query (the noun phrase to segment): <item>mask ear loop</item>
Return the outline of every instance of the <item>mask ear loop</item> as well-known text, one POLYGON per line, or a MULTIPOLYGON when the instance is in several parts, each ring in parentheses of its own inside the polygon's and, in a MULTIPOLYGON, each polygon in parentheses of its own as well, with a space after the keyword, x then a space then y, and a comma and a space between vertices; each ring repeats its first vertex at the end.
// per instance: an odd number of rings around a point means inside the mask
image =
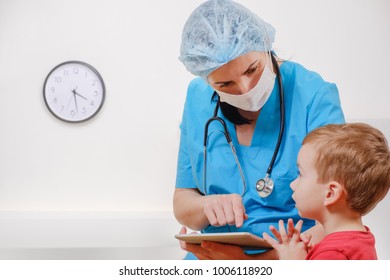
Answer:
MULTIPOLYGON (((270 69, 273 73, 274 72, 273 69, 272 65, 271 50, 267 50, 263 51, 265 52, 265 64, 263 70, 264 72, 265 68, 266 67, 270 67, 270 64, 272 68, 270 69)), ((263 41, 263 45, 265 49, 266 49, 266 45, 265 41, 263 41)))
POLYGON ((266 66, 264 67, 272 67, 269 69, 273 72, 272 58, 271 50, 265 52, 266 54, 265 53, 266 57, 266 66))

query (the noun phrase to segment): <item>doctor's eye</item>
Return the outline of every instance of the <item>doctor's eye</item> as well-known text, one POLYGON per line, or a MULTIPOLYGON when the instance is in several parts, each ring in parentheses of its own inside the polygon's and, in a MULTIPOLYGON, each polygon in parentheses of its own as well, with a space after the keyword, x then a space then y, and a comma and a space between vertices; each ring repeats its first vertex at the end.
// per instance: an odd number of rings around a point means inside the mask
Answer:
POLYGON ((247 75, 250 75, 254 73, 260 69, 261 63, 260 61, 259 63, 256 63, 258 64, 252 66, 251 68, 247 69, 245 73, 243 74, 247 75))
POLYGON ((251 68, 247 70, 245 74, 248 75, 253 74, 251 73, 257 72, 255 71, 259 68, 258 64, 256 67, 251 68))
POLYGON ((225 83, 219 84, 219 88, 227 87, 231 85, 231 82, 227 82, 225 83))

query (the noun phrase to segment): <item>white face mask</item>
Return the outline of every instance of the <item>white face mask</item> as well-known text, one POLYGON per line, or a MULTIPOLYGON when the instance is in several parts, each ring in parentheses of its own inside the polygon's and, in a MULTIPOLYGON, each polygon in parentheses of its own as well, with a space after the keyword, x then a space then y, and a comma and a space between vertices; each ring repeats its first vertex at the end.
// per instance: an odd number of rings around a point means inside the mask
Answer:
POLYGON ((216 90, 216 91, 220 97, 220 102, 225 102, 235 107, 246 111, 250 111, 254 112, 260 110, 264 105, 268 99, 274 87, 275 79, 276 75, 268 66, 268 61, 256 86, 245 94, 237 95, 239 94, 231 94, 216 90))

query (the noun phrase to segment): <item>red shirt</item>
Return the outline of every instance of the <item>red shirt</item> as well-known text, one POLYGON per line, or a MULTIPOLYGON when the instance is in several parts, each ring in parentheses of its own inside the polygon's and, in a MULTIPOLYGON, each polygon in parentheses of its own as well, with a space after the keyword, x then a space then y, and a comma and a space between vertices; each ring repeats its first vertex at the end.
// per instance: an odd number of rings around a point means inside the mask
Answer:
POLYGON ((319 243, 313 247, 306 257, 307 260, 376 260, 377 256, 375 246, 375 238, 367 226, 367 232, 361 231, 349 231, 335 232, 328 235, 319 243))

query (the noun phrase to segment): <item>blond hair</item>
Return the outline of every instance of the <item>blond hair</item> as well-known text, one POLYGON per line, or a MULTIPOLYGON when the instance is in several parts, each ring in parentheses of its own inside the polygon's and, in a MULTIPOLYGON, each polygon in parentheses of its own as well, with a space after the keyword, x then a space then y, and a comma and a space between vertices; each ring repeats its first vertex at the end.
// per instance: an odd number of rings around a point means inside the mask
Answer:
POLYGON ((317 150, 316 163, 315 167, 318 174, 318 179, 319 183, 325 183, 331 181, 336 181, 342 184, 347 194, 347 205, 353 210, 364 216, 375 207, 377 203, 385 197, 388 192, 390 185, 390 150, 385 136, 377 129, 369 125, 361 123, 338 124, 327 125, 314 130, 305 137, 303 144, 314 144, 317 150))

